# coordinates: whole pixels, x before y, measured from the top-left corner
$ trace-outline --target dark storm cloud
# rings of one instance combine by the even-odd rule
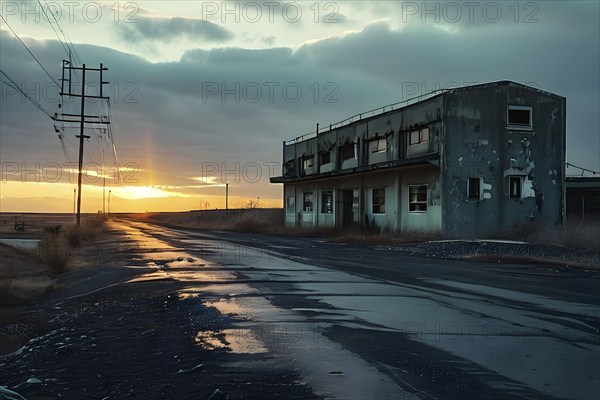
[[[384,23],[373,24],[360,32],[310,43],[297,49],[281,48],[254,50],[231,48],[188,50],[178,62],[152,63],[138,57],[101,47],[77,45],[82,58],[91,66],[102,62],[108,67],[116,133],[121,162],[135,162],[144,168],[182,176],[199,176],[205,162],[227,163],[226,167],[233,168],[236,162],[281,162],[281,141],[314,130],[317,122],[323,127],[354,114],[442,87],[507,79],[529,84],[567,97],[568,161],[595,169],[600,168],[598,156],[599,118],[598,71],[599,45],[598,24],[562,26],[559,14],[554,13],[551,24],[514,25],[508,30],[499,26],[448,32],[417,23],[397,32]],[[31,160],[62,159],[60,145],[52,131],[51,122],[29,104],[11,95],[2,102],[2,159],[25,158]],[[14,39],[2,33],[2,68],[29,86],[49,81]],[[60,46],[55,42],[32,42],[32,49],[57,77],[60,66]],[[286,86],[290,88],[300,87],[302,94],[299,98],[283,93]],[[155,184],[171,184],[167,174],[155,177]],[[564,21],[572,21],[571,8],[565,11]],[[90,146],[90,157],[97,157],[94,147]],[[262,89],[262,96],[257,97],[256,88]]]
[[[117,25],[117,32],[121,38],[133,43],[158,41],[167,42],[184,37],[194,40],[199,40],[218,43],[225,42],[233,38],[234,34],[228,30],[214,23],[198,19],[178,17],[158,17],[147,15],[139,15],[136,23]]]

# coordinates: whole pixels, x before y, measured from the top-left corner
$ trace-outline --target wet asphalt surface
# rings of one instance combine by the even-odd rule
[[[120,222],[128,237],[97,257],[107,257],[106,266],[96,270],[96,278],[83,288],[72,286],[23,311],[47,315],[46,334],[28,344],[20,353],[0,358],[0,383],[32,398],[182,398],[207,399],[218,389],[233,398],[479,399],[556,398],[593,399],[600,397],[600,277],[597,269],[442,260],[404,249],[335,244],[314,239],[172,229],[134,222]],[[40,379],[41,383],[23,384],[30,378]]]

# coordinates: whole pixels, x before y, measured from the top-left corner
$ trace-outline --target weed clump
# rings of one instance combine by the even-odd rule
[[[58,273],[64,272],[68,264],[72,249],[79,248],[87,244],[92,242],[105,231],[105,224],[106,218],[102,215],[88,217],[83,220],[80,226],[75,225],[69,226],[66,230],[50,231],[44,232],[41,237],[38,249],[40,259],[51,268],[53,272]]]

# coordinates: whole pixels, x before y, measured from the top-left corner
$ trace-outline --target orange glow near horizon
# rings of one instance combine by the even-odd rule
[[[107,186],[104,191],[101,185],[88,185],[84,184],[82,190],[82,212],[93,213],[103,210],[108,211],[108,201],[110,196],[110,212],[183,211],[206,209],[225,209],[225,194],[195,194],[183,192],[187,187],[157,185],[153,186],[147,185]],[[26,182],[5,181],[0,183],[0,212],[45,212],[68,213],[73,211],[74,199],[76,184],[70,183]],[[257,186],[257,191],[262,194],[259,202],[261,207],[282,207],[283,201],[276,193],[272,198],[264,197],[264,190]],[[237,196],[230,189],[229,208],[241,208],[247,201],[258,199],[253,196]],[[199,185],[190,187],[198,190]],[[213,189],[215,185],[210,186],[206,188]]]

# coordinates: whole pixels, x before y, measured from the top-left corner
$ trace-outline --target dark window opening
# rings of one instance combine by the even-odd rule
[[[321,209],[321,213],[333,213],[333,192],[331,191],[323,191],[322,194]]]
[[[353,145],[349,144],[351,145],[345,145],[340,147],[340,159],[344,161],[349,159],[354,158],[354,152]]]
[[[313,209],[313,193],[311,192],[304,192],[303,195],[303,211],[307,212],[311,212]]]
[[[284,168],[284,176],[289,177],[295,177],[296,175],[296,169],[294,161],[293,160],[285,163]]]
[[[320,166],[331,162],[331,152],[327,151],[328,152],[323,152],[319,154],[320,160],[319,159],[319,164]]]
[[[509,106],[508,113],[508,126],[528,127],[532,127],[531,113],[532,111],[530,107],[525,107]]]
[[[385,188],[372,189],[372,214],[385,214]]]
[[[514,199],[521,199],[522,197],[522,177],[518,176],[513,176],[509,177],[509,198]]]
[[[468,181],[468,198],[470,199],[474,199],[479,200],[481,197],[481,178],[469,178]]]
[[[427,212],[427,185],[409,185],[409,212]]]

